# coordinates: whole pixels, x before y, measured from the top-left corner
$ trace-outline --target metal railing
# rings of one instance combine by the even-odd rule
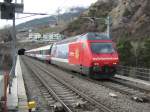
[[[2,86],[3,86],[1,90],[2,94],[2,96],[0,96],[0,111],[6,112],[7,110],[7,89],[9,86],[9,93],[11,93],[10,89],[11,85],[11,83],[10,83],[12,78],[14,78],[12,76],[13,70],[12,68],[9,74],[7,71],[3,71],[3,75],[1,76],[3,76],[2,80],[3,78],[2,84],[3,82]]]
[[[150,69],[144,68],[132,67],[119,65],[118,67],[117,74],[125,76],[127,76],[140,79],[148,81],[150,81]]]

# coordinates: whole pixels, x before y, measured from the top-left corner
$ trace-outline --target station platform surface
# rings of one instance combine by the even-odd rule
[[[118,75],[115,75],[116,78],[120,78],[121,79],[130,81],[136,83],[142,84],[146,86],[150,86],[150,81],[145,81],[143,80],[130,77]]]
[[[15,78],[13,80],[11,89],[11,93],[10,95],[7,89],[7,103],[8,111],[12,111],[23,112],[28,112],[27,105],[27,97],[25,89],[24,81],[23,80],[21,67],[20,62],[20,60],[19,55],[17,58],[15,72]]]

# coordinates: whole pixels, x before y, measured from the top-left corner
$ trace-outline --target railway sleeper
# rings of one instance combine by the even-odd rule
[[[69,100],[65,99],[62,101],[66,104],[70,105],[77,102],[75,101],[77,100],[71,99]]]
[[[131,99],[137,102],[144,103],[150,102],[150,97],[143,95],[135,95],[131,96]]]
[[[71,94],[73,92],[65,91],[56,91],[55,89],[55,91],[57,94],[58,95]]]
[[[60,94],[57,96],[61,97],[59,96],[64,97],[68,97],[75,96],[77,94],[75,93],[71,94]]]
[[[51,105],[57,102],[54,100],[50,100],[48,99],[47,101],[49,105]]]
[[[69,91],[70,93],[70,90],[61,88],[60,89],[54,88],[55,91],[61,91],[68,92]]]
[[[71,105],[75,108],[80,108],[78,107],[83,108],[84,108],[87,103],[87,101],[77,100],[76,102]]]
[[[49,105],[52,107],[53,111],[54,112],[65,112],[64,109],[63,105],[59,102],[54,103],[53,105]]]
[[[46,98],[50,100],[53,100],[53,97],[51,96],[43,96]]]
[[[52,97],[51,94],[47,93],[42,93],[42,95],[49,98]]]
[[[66,87],[58,85],[56,86],[51,86],[55,88],[62,89],[60,88],[66,89]]]
[[[64,99],[68,100],[73,99],[78,99],[80,97],[77,96],[73,96],[75,97],[61,97],[60,99],[64,100]]]
[[[68,93],[72,93],[70,91],[66,90],[60,90],[54,89],[55,92]]]

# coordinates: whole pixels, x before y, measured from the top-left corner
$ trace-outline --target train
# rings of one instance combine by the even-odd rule
[[[89,32],[83,34],[68,38],[46,46],[38,48],[25,51],[25,55],[41,60],[60,67],[86,75],[92,78],[105,79],[113,77],[116,74],[117,66],[119,62],[119,58],[118,53],[116,49],[115,44],[106,34],[93,32]]]

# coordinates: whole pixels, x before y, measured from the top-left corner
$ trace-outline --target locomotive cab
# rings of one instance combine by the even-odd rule
[[[81,46],[80,44],[79,57],[79,61],[78,59],[80,66],[81,64],[81,73],[89,75],[90,77],[101,78],[108,78],[114,76],[116,72],[116,67],[119,61],[118,59],[118,55],[116,50],[115,49],[114,43],[105,35],[97,33],[89,33],[81,39],[80,40]]]
[[[111,77],[111,76],[115,75],[116,71],[116,66],[118,63],[118,55],[114,47],[113,46],[112,40],[111,42],[110,40],[108,41],[98,42],[98,43],[93,42],[89,45],[91,45],[92,61],[93,60],[91,67],[92,65],[92,74],[101,74],[101,76],[108,77],[107,74]]]

